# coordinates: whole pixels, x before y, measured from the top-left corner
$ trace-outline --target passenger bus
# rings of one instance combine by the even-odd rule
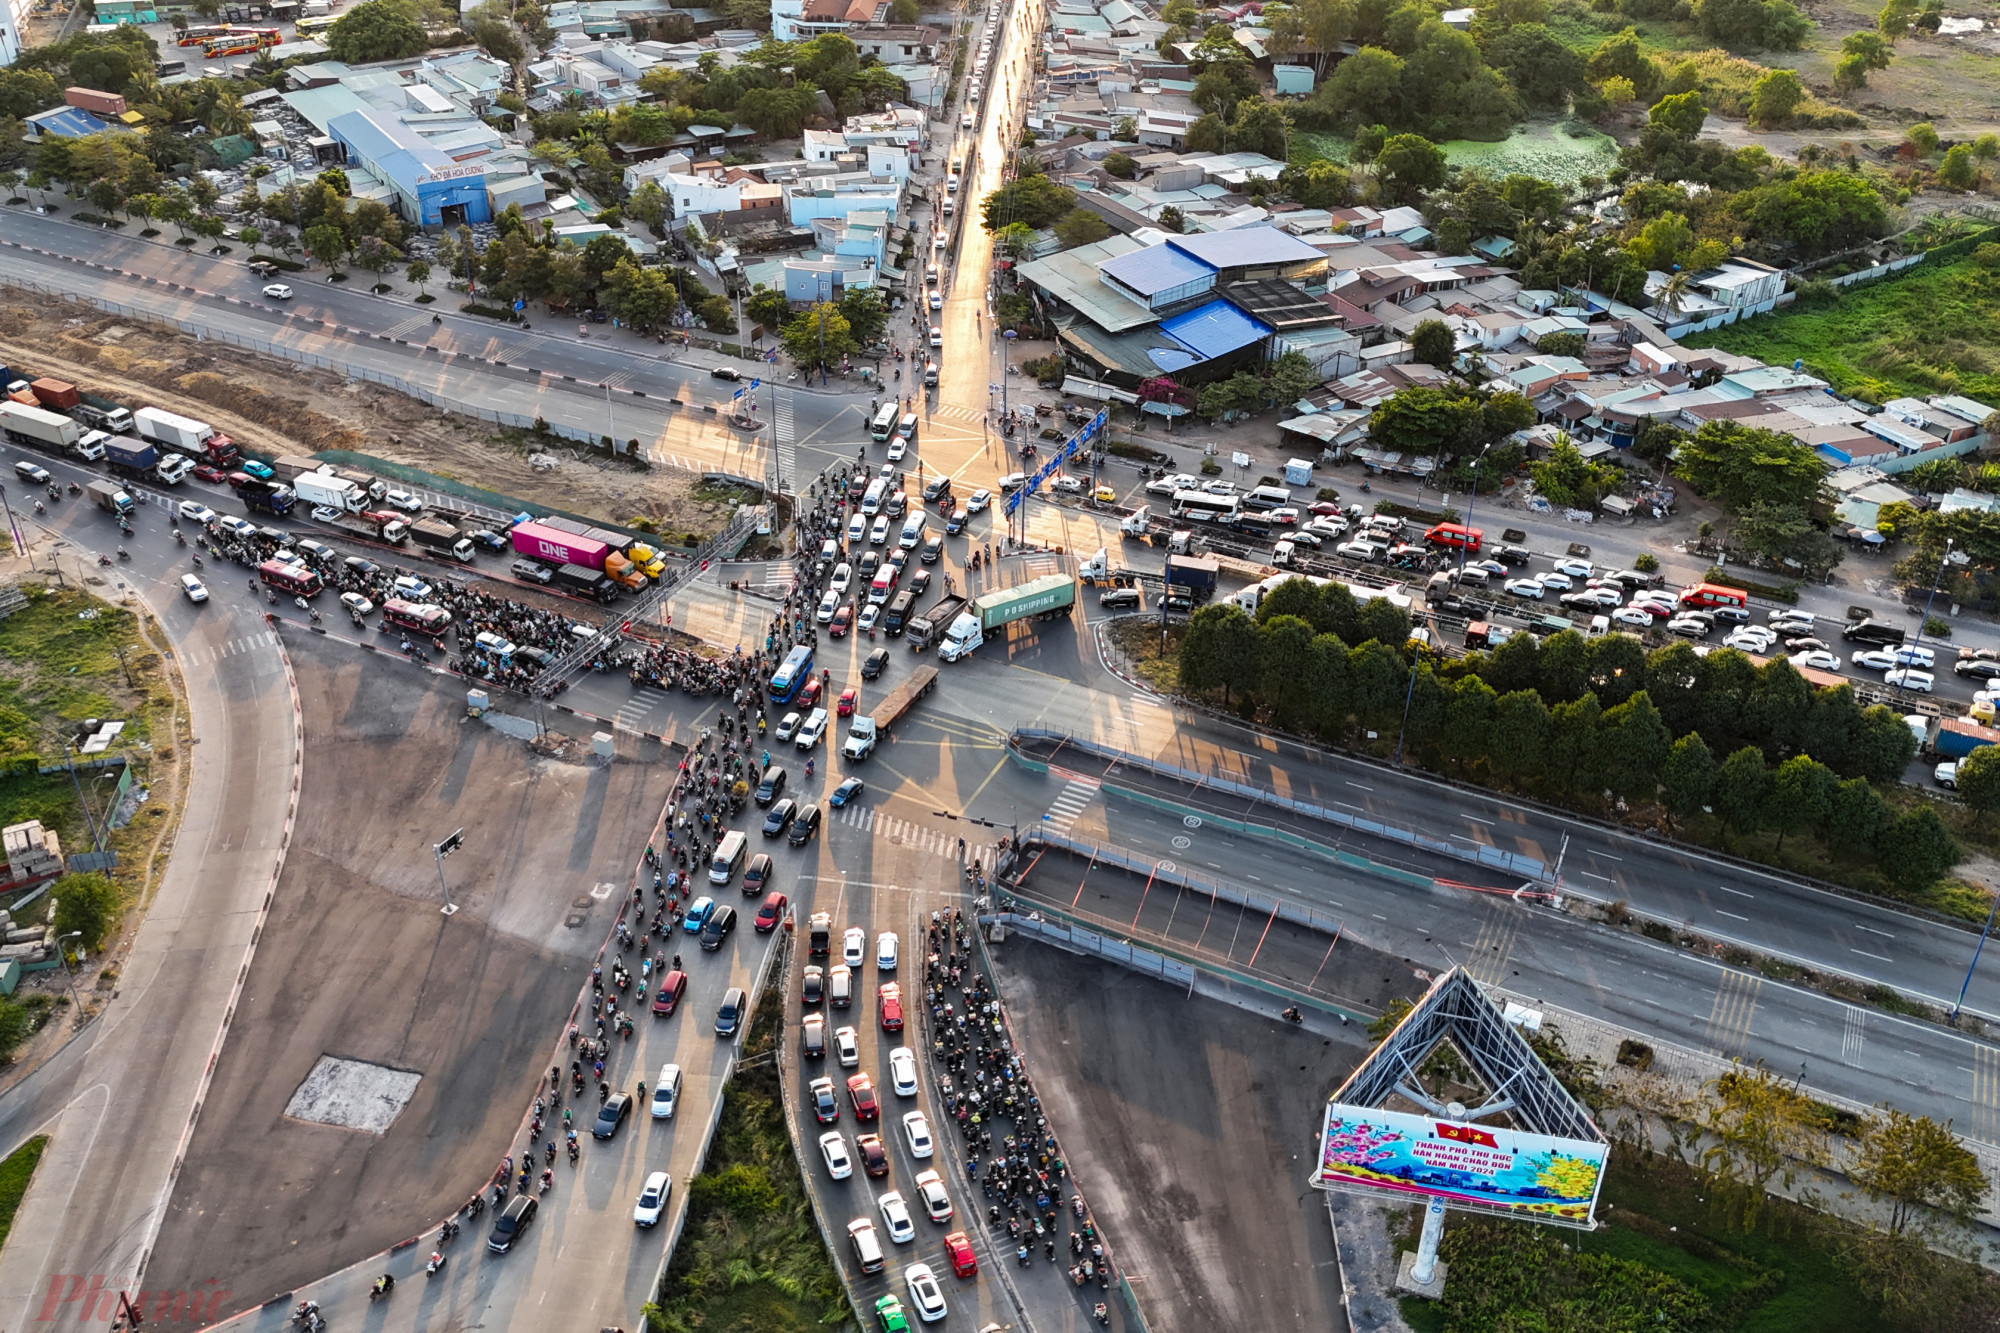
[[[232,32],[203,44],[205,57],[214,58],[252,53],[281,45],[282,35],[275,29],[246,29]]]
[[[384,601],[382,608],[382,622],[387,625],[440,640],[448,631],[452,622],[450,611],[438,606],[392,598]]]
[[[305,38],[323,33],[333,25],[341,15],[327,15],[300,17],[295,24],[295,31],[298,37]]]
[[[1219,495],[1197,490],[1175,492],[1170,501],[1173,517],[1195,521],[1233,524],[1241,515],[1241,505],[1238,497],[1231,495]]]
[[[812,648],[807,645],[800,645],[791,650],[772,678],[769,689],[772,699],[779,703],[788,703],[794,699],[806,680],[812,677],[814,661]]]
[[[318,573],[302,565],[289,564],[275,560],[268,560],[258,565],[258,578],[267,586],[290,595],[309,597],[322,591],[323,585]]]
[[[226,25],[213,25],[191,27],[183,31],[177,40],[177,45],[183,47],[202,46],[208,42],[228,36],[232,29]]]
[[[892,400],[884,403],[877,412],[870,425],[870,437],[876,442],[885,442],[890,439],[898,422],[900,409],[899,400]]]

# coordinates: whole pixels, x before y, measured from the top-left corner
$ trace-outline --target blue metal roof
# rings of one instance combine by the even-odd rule
[[[1272,329],[1224,300],[1217,300],[1162,323],[1161,330],[1203,360],[1217,358],[1260,342],[1271,334]]]
[[[1100,267],[1100,271],[1142,296],[1150,297],[1162,291],[1213,276],[1213,266],[1175,251],[1164,243],[1139,249],[1106,261]]]
[[[1302,263],[1323,257],[1317,248],[1275,227],[1254,226],[1172,237],[1164,244],[1214,269],[1267,264]]]
[[[377,113],[366,111],[350,111],[332,118],[328,124],[328,132],[350,146],[371,168],[385,175],[400,189],[412,196],[416,195],[419,179],[433,172],[448,170],[457,165],[451,158],[400,123],[378,119]]]
[[[113,127],[110,122],[85,109],[67,105],[28,117],[40,133],[60,137],[82,137],[104,132]]]

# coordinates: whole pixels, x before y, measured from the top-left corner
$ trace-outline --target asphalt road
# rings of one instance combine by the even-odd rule
[[[147,1288],[195,1292],[202,1275],[149,1262],[190,1123],[287,836],[299,732],[286,669],[260,608],[239,597],[193,606],[180,595],[165,523],[145,514],[127,544],[136,558],[107,571],[88,553],[117,546],[112,521],[79,498],[65,498],[46,518],[102,596],[132,592],[152,607],[173,643],[185,681],[195,736],[192,781],[173,855],[131,946],[118,988],[98,1019],[45,1067],[0,1098],[0,1150],[10,1150],[33,1132],[51,1132],[52,1142],[16,1220],[13,1243],[0,1252],[0,1315],[18,1327],[43,1317],[64,1328],[91,1322],[84,1307],[95,1291]],[[60,464],[52,469],[63,480],[82,475]],[[60,1296],[53,1311],[45,1308],[52,1289]]]

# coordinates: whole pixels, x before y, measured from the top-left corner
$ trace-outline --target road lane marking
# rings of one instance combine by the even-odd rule
[[[1718,914],[1740,921],[1748,921],[1749,918],[1720,909],[1715,909]]]
[[[1850,952],[1873,959],[1887,963],[1893,963],[1892,959],[1878,954],[1870,953],[1866,951],[1851,948]]]
[[[1609,884],[1611,881],[1609,877],[1591,872],[1579,872],[1584,876],[1596,879]]]
[[[1739,1055],[1752,1027],[1762,981],[1759,976],[1732,970],[1725,971],[1718,985],[1715,999],[1704,1032],[1704,1043],[1714,1052],[1728,1058]]]
[[[1496,821],[1467,814],[1461,817],[1471,821],[1493,826]]]
[[[1856,923],[1856,927],[1861,930],[1888,938],[1897,938],[1893,933],[1880,930]]]
[[[1347,781],[1345,785],[1373,793],[1374,789],[1369,786],[1351,781]]]
[[[1725,885],[1719,885],[1718,887],[1721,891],[1746,898],[1754,898],[1754,894],[1748,892],[1735,889]]]

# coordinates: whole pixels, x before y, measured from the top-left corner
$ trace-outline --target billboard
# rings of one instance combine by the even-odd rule
[[[1607,1144],[1334,1103],[1326,1107],[1314,1184],[1318,1187],[1441,1197],[1449,1206],[1479,1209],[1519,1218],[1585,1228],[1594,1227],[1593,1210],[1609,1150]]]

